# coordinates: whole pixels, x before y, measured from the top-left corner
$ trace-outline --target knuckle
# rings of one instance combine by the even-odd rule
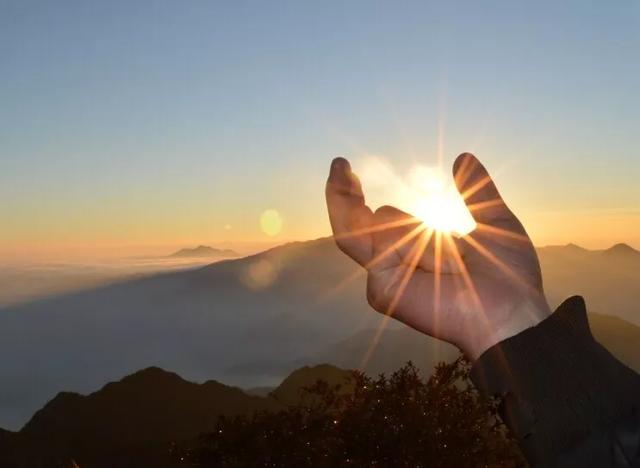
[[[396,208],[390,205],[384,205],[377,208],[374,214],[375,219],[379,222],[383,222],[391,219],[395,219],[403,216],[402,212]]]
[[[392,206],[388,205],[382,205],[376,209],[375,214],[383,214],[391,212],[396,210]]]

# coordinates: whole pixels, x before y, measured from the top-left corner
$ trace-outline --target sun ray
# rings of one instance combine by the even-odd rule
[[[464,285],[471,296],[472,301],[479,312],[484,322],[485,332],[489,331],[491,326],[486,311],[475,286],[457,248],[453,239],[449,236],[445,236],[445,238],[449,244],[454,259],[460,270]],[[506,361],[500,349],[499,351],[502,359]],[[477,333],[484,331],[473,331]]]
[[[453,239],[450,235],[445,235],[445,239],[448,244],[454,260],[458,267],[464,283],[470,294],[475,307],[476,307],[484,313],[484,308],[480,299],[479,295],[471,278],[467,268]]]
[[[440,328],[439,322],[441,302],[441,284],[442,276],[441,278],[442,266],[442,233],[439,231],[435,233],[434,240],[434,267],[433,278],[434,282],[433,303],[434,330],[437,333]],[[439,356],[440,346],[435,347],[436,357],[436,362],[439,362],[440,358]]]
[[[451,238],[448,238],[454,257],[460,268],[465,286],[466,286],[472,295],[473,300],[481,314],[485,325],[485,333],[489,331],[491,326],[489,319],[475,287],[466,267],[457,249],[457,247]],[[508,368],[509,364],[503,352],[502,348],[498,347],[497,349],[498,353],[498,357],[502,360],[504,366]],[[519,385],[516,381],[514,384]]]
[[[437,331],[439,327],[438,319],[441,302],[441,282],[442,260],[442,232],[438,231],[435,235],[434,250],[434,298],[433,311],[435,319],[434,322],[434,327]]]
[[[485,209],[504,205],[504,201],[499,198],[494,199],[470,204],[467,205],[467,209],[472,213]]]
[[[466,185],[467,180],[471,174],[471,164],[472,160],[469,158],[463,159],[463,160],[461,165],[456,172],[455,177],[456,183],[458,187]]]
[[[386,105],[388,110],[388,114],[394,125],[400,139],[404,147],[405,152],[411,157],[414,162],[418,161],[417,153],[413,143],[402,123],[401,117],[399,112],[391,97],[388,93],[384,93],[384,96],[381,96]]]
[[[364,265],[364,268],[359,268],[346,278],[339,282],[338,284],[322,295],[322,299],[326,300],[332,297],[361,276],[367,273],[367,271],[375,266],[383,260],[395,250],[401,247],[425,230],[424,225],[420,224],[403,236],[382,252],[376,255],[371,261]]]
[[[506,264],[498,258],[478,241],[469,235],[462,238],[482,255],[494,264],[510,278],[520,287],[527,291],[535,294],[539,294],[538,290],[530,284],[524,280]],[[532,312],[525,308],[524,310],[529,314],[531,318],[536,319]]]
[[[463,200],[466,200],[483,188],[488,184],[492,182],[492,178],[487,175],[473,185],[462,193],[461,194]]]
[[[444,163],[444,152],[445,116],[444,100],[440,99],[438,112],[437,127],[436,154],[438,167],[442,170]]]
[[[403,271],[405,276],[410,278],[411,274],[416,270],[417,266],[429,243],[435,231],[432,228],[428,228],[422,239],[413,246],[405,258],[401,259],[402,263],[405,263],[409,268],[405,273],[402,268],[397,268],[393,275],[388,282],[388,285],[385,291],[386,294],[399,280],[402,284]],[[398,288],[395,295],[388,308],[385,315],[392,315],[402,292],[400,287]],[[407,258],[409,259],[408,263],[405,262]]]
[[[360,365],[360,370],[364,371],[371,357],[388,322],[392,316],[408,284],[427,245],[430,240],[433,230],[429,230],[429,233],[421,238],[412,248],[408,256],[411,258],[410,263],[405,269],[404,274],[390,303],[368,349],[363,358]],[[400,268],[398,272],[403,272]]]
[[[525,281],[507,265],[499,259],[481,244],[470,236],[466,236],[465,240],[480,253],[497,266],[519,286],[525,290],[535,294],[539,293],[535,288]],[[532,312],[528,314],[535,319]]]
[[[530,241],[529,237],[523,234],[512,231],[494,226],[487,224],[477,222],[476,226],[478,230],[505,237],[517,240],[522,242],[529,243]]]
[[[498,258],[483,245],[471,236],[466,236],[462,238],[482,255],[490,261],[517,284],[527,290],[534,290],[534,288],[526,282],[506,264]]]
[[[416,218],[409,218],[407,219],[399,220],[386,223],[379,224],[357,230],[351,231],[347,233],[339,234],[335,234],[334,237],[336,239],[347,239],[373,233],[389,229],[415,224],[421,225],[423,222]]]
[[[369,270],[375,266],[395,250],[399,249],[421,233],[425,231],[426,227],[422,224],[420,224],[396,241],[386,249],[382,252],[377,255],[369,262],[364,266],[365,270]],[[411,251],[416,247],[414,246]]]

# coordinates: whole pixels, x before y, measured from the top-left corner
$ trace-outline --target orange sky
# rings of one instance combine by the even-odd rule
[[[74,206],[62,207],[54,202],[46,209],[11,213],[0,235],[0,261],[75,260],[143,255],[162,255],[183,247],[204,244],[234,248],[241,253],[247,253],[292,240],[305,240],[329,235],[330,231],[323,196],[324,174],[286,182],[288,186],[281,189],[279,184],[266,184],[264,197],[257,193],[233,203],[227,199],[217,203],[205,192],[192,191],[181,195],[174,193],[159,197],[123,197],[104,201],[98,207],[80,202]],[[511,171],[498,171],[495,177],[497,182],[505,181],[502,193],[512,208],[520,217],[536,245],[576,243],[588,248],[606,248],[618,242],[625,242],[640,249],[640,213],[629,208],[615,209],[598,208],[592,209],[564,207],[559,202],[557,210],[536,207],[536,197],[527,192],[527,184],[508,183]],[[265,226],[261,224],[261,215],[268,210],[276,210],[278,214],[277,229],[265,232]],[[374,187],[367,192],[373,207],[385,202],[385,194]],[[299,193],[298,197],[287,197],[286,189]]]
[[[417,162],[431,166],[440,160],[447,173],[456,154],[474,152],[490,171],[509,205],[519,215],[537,245],[573,243],[600,249],[622,241],[640,249],[640,158],[638,154],[640,9],[637,2],[595,2],[586,9],[555,1],[552,8],[539,2],[504,2],[504,6],[472,2],[383,2],[371,9],[356,2],[291,2],[274,7],[268,1],[254,4],[250,18],[241,2],[161,2],[150,12],[123,2],[69,11],[55,2],[12,2],[0,29],[3,67],[0,84],[0,260],[136,255],[201,244],[258,242],[262,245],[329,235],[323,192],[330,159],[342,155],[357,163],[368,154],[383,155],[400,171]],[[278,211],[281,223],[278,231],[261,229],[260,216],[269,209]]]

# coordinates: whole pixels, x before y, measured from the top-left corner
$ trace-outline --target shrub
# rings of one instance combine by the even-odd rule
[[[430,378],[423,380],[411,362],[388,377],[382,375],[375,379],[355,371],[344,385],[331,386],[321,381],[303,390],[302,403],[278,412],[262,412],[251,417],[219,418],[215,432],[202,436],[192,447],[176,449],[173,455],[186,466],[207,467],[360,467],[364,466],[391,467],[514,467],[526,466],[516,445],[507,435],[505,428],[496,415],[496,402],[482,399],[469,380],[469,363],[461,358],[449,364],[439,364]]]

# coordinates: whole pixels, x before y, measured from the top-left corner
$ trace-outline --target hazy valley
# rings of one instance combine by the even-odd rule
[[[3,335],[0,350],[4,358],[0,364],[0,427],[17,430],[41,407],[60,391],[91,392],[108,382],[152,365],[176,372],[187,379],[200,382],[212,379],[247,388],[274,385],[295,368],[312,363],[329,362],[345,368],[358,368],[368,349],[382,317],[370,310],[364,299],[364,275],[336,248],[331,238],[290,244],[249,257],[219,262],[199,268],[163,273],[10,307],[0,310],[0,327]],[[588,251],[572,245],[539,249],[547,294],[553,307],[573,293],[584,295],[592,315],[595,334],[627,363],[640,370],[640,356],[633,343],[640,340],[636,307],[640,253],[623,244],[607,251]],[[435,362],[452,359],[458,351],[391,321],[365,368],[370,372],[392,371],[410,359],[428,372]]]

